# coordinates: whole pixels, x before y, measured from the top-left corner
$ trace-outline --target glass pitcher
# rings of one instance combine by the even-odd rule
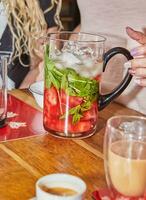
[[[82,138],[90,136],[95,133],[98,123],[99,111],[105,107],[114,99],[121,94],[131,81],[132,76],[127,72],[122,82],[111,93],[104,95],[100,94],[100,82],[102,73],[105,69],[108,61],[116,54],[122,54],[129,60],[133,58],[130,54],[128,50],[120,47],[116,47],[104,53],[105,38],[99,35],[84,33],[61,32],[51,34],[49,38],[46,38],[45,45],[44,61],[45,63],[45,73],[44,96],[44,107],[43,114],[44,128],[49,132],[56,136],[71,138]]]

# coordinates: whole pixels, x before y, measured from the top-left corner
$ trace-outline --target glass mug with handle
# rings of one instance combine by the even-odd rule
[[[110,191],[111,199],[116,200],[120,199],[137,200],[146,200],[146,118],[137,116],[116,116],[109,119],[107,123],[104,141],[104,162],[106,178],[108,187]]]
[[[84,33],[62,32],[50,34],[50,37],[45,39],[45,51],[44,55],[45,69],[44,101],[44,115],[43,113],[44,128],[54,135],[69,138],[82,138],[90,136],[95,133],[98,123],[98,112],[108,105],[112,100],[121,94],[128,85],[131,80],[132,76],[127,72],[122,82],[111,93],[103,95],[100,94],[100,81],[102,72],[104,71],[109,60],[116,54],[122,54],[129,60],[133,58],[130,54],[129,51],[123,48],[119,47],[111,49],[106,53],[104,52],[105,38],[99,35]]]

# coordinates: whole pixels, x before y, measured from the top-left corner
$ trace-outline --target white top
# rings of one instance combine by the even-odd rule
[[[122,46],[129,49],[129,50],[139,44],[134,41],[127,36],[125,29],[126,26],[130,26],[135,29],[141,31],[146,30],[146,0],[85,0],[77,0],[81,15],[81,31],[87,32],[98,33],[104,34],[107,38],[106,50],[115,46]],[[117,98],[117,101],[121,103],[142,113],[146,114],[146,103],[145,99],[146,95],[146,88],[143,88],[135,84],[133,79],[128,87],[121,96]],[[114,62],[109,65],[107,70],[105,74],[104,72],[102,86],[110,90],[115,87],[122,78],[123,74],[123,62],[121,68],[117,59],[114,59]],[[109,67],[112,65],[114,67]]]

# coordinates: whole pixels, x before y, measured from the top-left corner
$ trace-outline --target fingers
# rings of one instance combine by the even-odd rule
[[[133,74],[134,80],[138,85],[142,86],[146,86],[146,58],[134,58],[134,59],[127,62],[125,66],[126,66],[129,68],[129,72],[132,76]]]
[[[131,55],[134,56],[134,59],[127,62],[127,65],[129,69],[129,73],[130,73],[136,78],[134,79],[137,84],[141,86],[146,86],[146,53],[146,35],[144,33],[137,31],[136,31],[129,27],[128,28],[127,26],[126,31],[129,37],[135,40],[141,44],[143,45],[138,47],[137,47],[131,50]]]
[[[136,31],[130,27],[126,27],[126,31],[129,37],[133,39],[134,40],[135,40],[141,44],[146,44],[146,35],[144,33],[137,31]]]
[[[131,66],[131,68],[135,69],[136,68],[145,68],[146,71],[146,57],[142,57],[144,58],[134,58],[133,60],[129,61]]]
[[[137,56],[146,55],[146,44],[141,46],[140,46],[132,49],[130,52],[132,56]]]
[[[125,66],[127,66],[129,70],[129,74],[130,73],[135,76],[142,77],[146,77],[146,58],[135,58],[135,59],[128,61]]]
[[[145,88],[146,84],[146,67],[144,68],[139,67],[141,68],[136,67],[138,68],[133,68],[129,69],[129,73],[132,75],[133,75],[135,83],[139,84],[137,85],[144,86]]]
[[[129,36],[130,37],[135,40],[141,44],[143,45],[138,47],[137,47],[131,50],[131,55],[135,56],[146,55],[146,35],[144,33],[137,31],[136,31],[130,27],[126,27],[126,31]]]
[[[136,81],[134,82],[141,86],[146,87],[146,79],[143,78],[139,79],[141,78],[137,78],[133,80]]]
[[[139,77],[143,78],[146,78],[146,68],[136,68],[134,69],[130,69],[129,72],[130,73],[134,76],[141,78]]]

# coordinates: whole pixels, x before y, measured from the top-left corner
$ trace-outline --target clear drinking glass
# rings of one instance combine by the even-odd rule
[[[116,116],[109,119],[107,123],[104,141],[104,153],[105,157],[104,162],[107,184],[109,188],[111,195],[111,199],[126,199],[139,200],[146,199],[146,117],[130,116]]]
[[[108,62],[115,54],[123,54],[128,60],[132,58],[128,50],[118,47],[111,49],[105,53],[104,45],[106,40],[103,36],[85,33],[61,32],[58,33],[51,34],[49,38],[46,38],[45,45],[45,56],[44,54],[45,65],[44,109],[44,125],[45,129],[54,135],[69,138],[82,138],[90,136],[95,133],[98,123],[99,111],[105,107],[115,98],[120,95],[130,82],[132,77],[127,71],[127,73],[122,81],[113,91],[103,96],[100,92],[100,82],[102,73],[105,69]]]
[[[10,57],[11,53],[9,52],[4,51],[0,51],[0,128],[6,125],[7,113],[7,69],[10,59]]]

